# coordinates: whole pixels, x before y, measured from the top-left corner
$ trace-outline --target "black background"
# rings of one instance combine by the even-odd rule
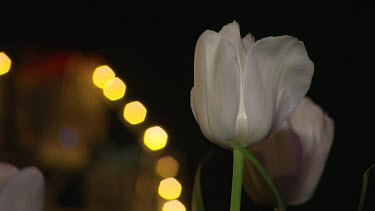
[[[373,76],[375,62],[374,17],[375,9],[371,3],[358,1],[354,3],[326,4],[310,3],[288,4],[284,2],[275,4],[269,1],[257,2],[195,3],[183,1],[137,2],[116,1],[96,3],[83,1],[54,3],[50,2],[35,1],[26,5],[22,2],[1,5],[0,34],[0,49],[4,50],[16,61],[21,58],[24,50],[36,46],[47,51],[62,50],[74,50],[101,55],[132,88],[134,96],[141,96],[153,120],[164,126],[169,132],[171,145],[183,151],[187,155],[189,177],[193,178],[196,167],[207,152],[212,150],[216,152],[203,173],[204,195],[208,210],[229,210],[231,169],[231,152],[207,141],[201,133],[190,110],[189,96],[193,81],[193,65],[195,44],[200,34],[207,29],[218,31],[224,25],[235,20],[240,24],[242,35],[250,32],[258,39],[265,37],[285,34],[294,36],[303,41],[310,57],[316,66],[312,84],[308,94],[317,103],[334,119],[336,126],[334,143],[321,181],[313,198],[303,206],[291,207],[290,210],[357,210],[363,173],[375,160],[373,144],[374,140],[373,133],[374,129]],[[375,205],[372,200],[375,196],[374,184],[375,177],[370,177],[370,181],[366,209],[371,210]],[[272,210],[253,205],[244,193],[243,200],[243,210]],[[192,186],[190,179],[185,186]]]

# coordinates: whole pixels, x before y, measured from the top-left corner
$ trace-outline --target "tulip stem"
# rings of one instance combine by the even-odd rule
[[[233,173],[232,182],[231,203],[231,211],[240,211],[241,203],[242,180],[243,172],[243,154],[242,154],[240,149],[238,148],[234,148],[233,151]]]

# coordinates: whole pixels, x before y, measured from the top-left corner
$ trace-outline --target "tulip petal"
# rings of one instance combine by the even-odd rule
[[[198,40],[195,53],[194,80],[194,101],[197,120],[204,135],[211,141],[226,146],[231,144],[227,142],[234,137],[234,129],[238,108],[240,96],[240,65],[238,60],[235,46],[230,42],[217,33],[212,31],[205,31]]]
[[[4,186],[0,193],[0,210],[23,211],[43,211],[44,201],[44,178],[40,171],[34,167],[27,167],[27,168],[20,170],[20,172],[12,177]]]
[[[285,123],[272,135],[266,139],[254,145],[249,148],[263,165],[267,172],[273,180],[278,191],[285,203],[289,204],[289,201],[294,195],[295,182],[300,178],[301,169],[303,164],[301,161],[302,156],[300,140],[298,138],[289,128],[287,124]],[[266,205],[272,205],[276,206],[277,202],[271,190],[265,181],[249,161],[245,160],[244,165],[244,189],[251,198],[258,203]]]
[[[284,201],[290,205],[296,205],[301,204],[310,199],[318,183],[324,168],[327,157],[332,144],[334,131],[334,124],[331,118],[324,114],[323,111],[308,98],[305,98],[292,113],[287,121],[271,136],[255,145],[249,148],[261,162],[274,181]],[[275,205],[276,202],[269,188],[253,167],[251,163],[245,161],[244,166],[244,188],[250,197],[255,201],[262,204],[271,205]]]
[[[196,111],[195,105],[194,92],[194,86],[191,90],[190,95],[190,104],[194,118],[197,120],[195,121],[198,121]]]
[[[292,114],[289,120],[291,128],[299,137],[303,153],[302,161],[303,163],[301,173],[301,178],[302,178],[296,188],[294,199],[290,201],[290,204],[300,204],[310,199],[313,194],[323,172],[324,168],[334,137],[334,122],[328,115],[324,114],[320,107],[318,106],[308,98],[305,98]]]
[[[241,67],[241,69],[244,65],[246,53],[247,51],[240,34],[240,28],[239,24],[235,21],[233,21],[233,22],[226,25],[219,31],[219,34],[225,38],[223,39],[225,39],[231,42],[234,46],[236,50],[237,54],[237,58]]]
[[[3,186],[13,175],[17,174],[19,170],[14,166],[7,163],[0,162],[0,191]]]
[[[191,91],[194,91],[194,107],[191,108],[195,108],[195,115],[196,119],[199,124],[203,134],[205,135],[207,139],[212,140],[213,138],[213,134],[209,126],[208,118],[208,114],[206,90],[206,74],[207,76],[206,69],[214,64],[210,63],[210,60],[213,55],[209,56],[208,52],[215,52],[217,48],[220,38],[218,38],[215,32],[207,30],[200,37],[197,42],[195,51],[194,72],[194,86]],[[212,47],[206,47],[206,45],[210,46]],[[211,36],[211,40],[209,39]]]
[[[247,52],[248,50],[251,46],[251,45],[255,43],[255,38],[251,35],[253,34],[248,33],[243,39],[243,42]]]
[[[269,37],[256,41],[250,48],[246,56],[243,81],[244,93],[244,99],[248,120],[248,130],[251,140],[248,140],[248,144],[252,144],[258,142],[281,126],[281,125],[304,97],[310,86],[314,66],[308,56],[303,43],[292,37],[288,36],[282,36],[278,37]]]

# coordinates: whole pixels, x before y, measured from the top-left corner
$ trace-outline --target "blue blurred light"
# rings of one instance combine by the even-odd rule
[[[71,128],[62,128],[64,129],[60,130],[59,137],[59,141],[64,148],[70,149],[74,148],[77,144],[78,140],[78,134]]]

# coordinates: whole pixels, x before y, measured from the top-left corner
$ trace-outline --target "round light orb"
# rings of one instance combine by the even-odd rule
[[[146,116],[147,111],[143,104],[138,101],[133,101],[135,102],[131,102],[125,105],[123,112],[123,116],[126,121],[133,125],[138,124],[144,121]]]
[[[182,188],[181,184],[174,178],[169,178],[162,180],[159,185],[158,190],[159,195],[163,198],[169,200],[177,199],[180,196]]]
[[[117,77],[114,78],[106,82],[103,92],[104,96],[108,98],[109,100],[114,101],[120,99],[125,95],[126,87],[125,83],[119,78]]]
[[[144,134],[144,139],[143,139],[145,146],[149,149],[153,151],[156,151],[162,149],[166,146],[168,138],[168,136],[166,132],[160,127],[159,126],[155,126],[147,129]]]

